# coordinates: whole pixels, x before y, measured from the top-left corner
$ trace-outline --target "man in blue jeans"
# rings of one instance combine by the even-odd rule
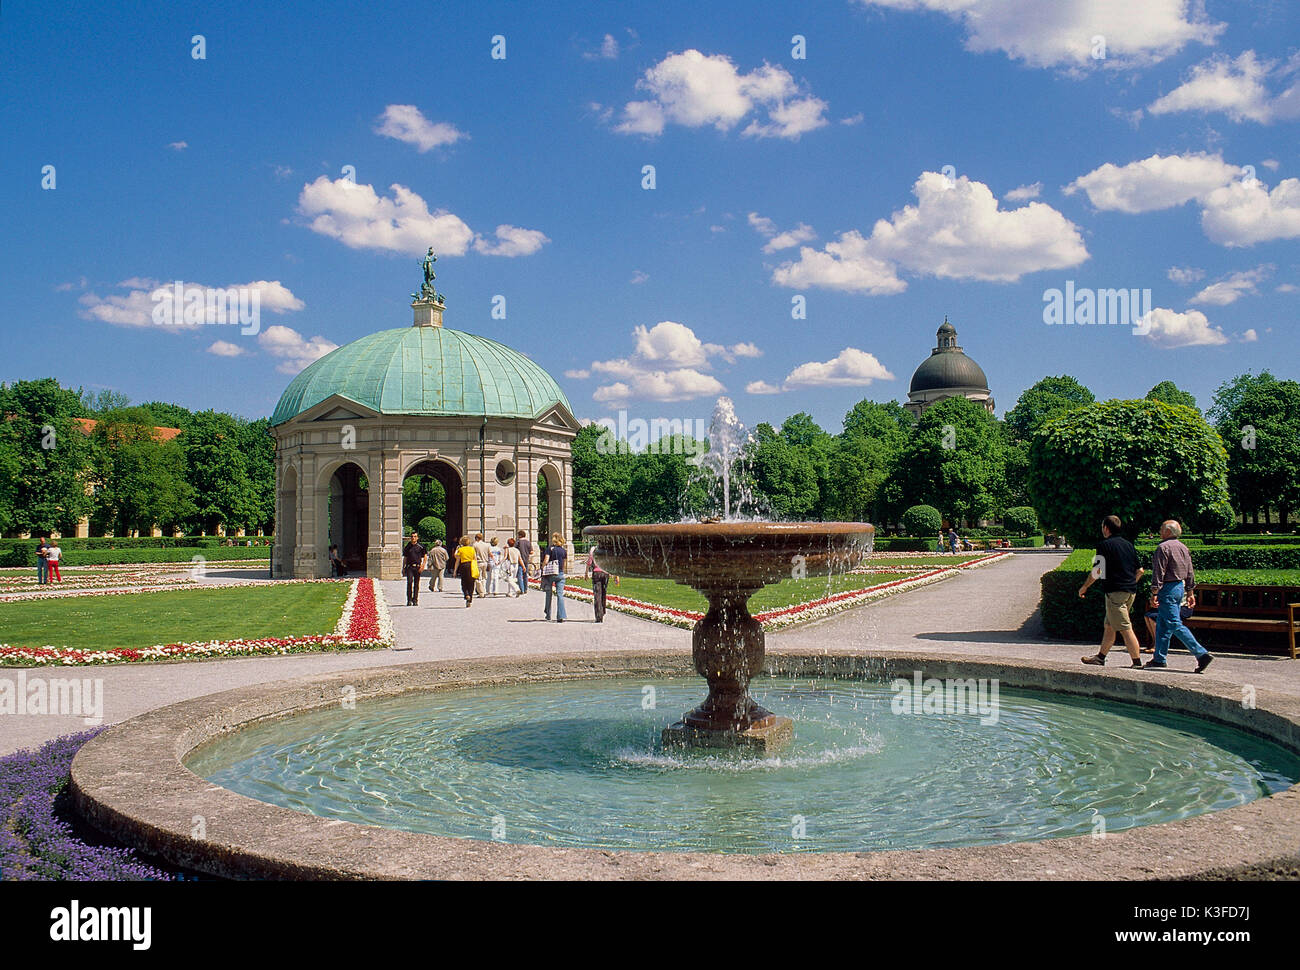
[[[1199,661],[1195,673],[1202,673],[1214,659],[1199,643],[1181,618],[1180,608],[1186,592],[1189,607],[1195,607],[1195,580],[1190,551],[1180,540],[1181,526],[1177,521],[1168,520],[1161,524],[1161,541],[1153,555],[1152,604],[1157,610],[1154,656],[1145,666],[1160,669],[1167,668],[1167,657],[1171,636],[1176,636]]]

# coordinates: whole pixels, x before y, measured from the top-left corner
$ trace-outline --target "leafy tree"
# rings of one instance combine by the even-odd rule
[[[621,448],[609,446],[615,444],[602,425],[590,424],[580,429],[572,445],[574,527],[578,532],[590,525],[630,522],[632,499],[630,492],[634,457]]]
[[[880,520],[883,512],[883,490],[891,468],[906,444],[916,419],[897,402],[878,403],[866,400],[855,405],[845,416],[843,432],[835,439],[835,447],[831,454],[825,517],[844,520]]]
[[[937,535],[942,527],[943,520],[939,511],[930,505],[916,505],[907,509],[903,514],[900,521],[908,535],[916,537],[931,537]]]
[[[171,525],[188,520],[194,513],[193,490],[187,481],[185,456],[177,442],[159,440],[151,414],[139,407],[101,412],[90,436],[92,455],[92,476],[96,517],[114,524],[114,532],[121,534],[133,529],[148,530],[154,525]]]
[[[1063,375],[1043,378],[1024,392],[1015,405],[1006,415],[1006,422],[1010,429],[1014,440],[1028,441],[1046,422],[1078,408],[1094,403],[1095,397],[1091,391],[1071,376]]]
[[[773,518],[779,520],[806,520],[818,506],[820,499],[817,469],[809,455],[809,451],[792,444],[768,424],[762,422],[754,431],[755,440],[748,451],[755,487],[764,500]]]
[[[428,515],[419,519],[414,531],[418,532],[421,543],[427,545],[438,539],[446,541],[446,526],[442,519],[432,515]]]
[[[1029,506],[1006,508],[1003,514],[1003,525],[1008,531],[1017,533],[1024,536],[1038,533],[1038,518],[1036,510]]]
[[[444,486],[433,476],[419,475],[409,475],[403,483],[403,507],[404,530],[407,534],[415,527],[423,539],[425,535],[424,528],[418,524],[428,517],[434,517],[445,521],[446,513],[446,496]],[[445,538],[445,525],[442,538]]]
[[[176,404],[159,402],[147,402],[138,406],[151,414],[156,427],[170,427],[183,429],[188,426],[193,416],[193,412],[188,409]]]
[[[1146,400],[1155,400],[1170,404],[1174,404],[1187,406],[1200,413],[1195,397],[1190,393],[1179,389],[1174,382],[1166,380],[1155,385],[1146,395]]]
[[[36,533],[71,532],[80,517],[89,512],[93,503],[87,493],[87,473],[91,447],[84,429],[74,420],[86,413],[77,393],[61,387],[54,378],[46,378],[0,386],[0,453],[8,466],[9,482],[0,494],[7,494],[9,528]]]
[[[185,456],[189,471],[189,481],[195,492],[196,518],[205,530],[211,531],[219,524],[242,524],[256,514],[255,498],[249,477],[247,461],[241,447],[242,440],[241,429],[235,418],[230,415],[209,410],[194,414],[190,424],[177,439]]]
[[[239,422],[238,437],[245,461],[250,488],[249,506],[242,520],[245,525],[251,528],[265,528],[273,524],[274,516],[275,475],[274,464],[274,441],[269,432],[269,419],[262,418],[249,422]]]
[[[78,396],[87,415],[96,417],[111,412],[120,411],[129,407],[131,403],[129,397],[124,393],[111,389],[101,389],[97,394],[93,394],[89,391],[82,390]]]
[[[1003,445],[997,422],[980,404],[961,397],[952,397],[940,401],[924,411],[896,465],[894,475],[898,492],[913,503],[930,505],[950,513],[953,517],[974,520],[992,513],[997,507],[999,495],[1005,488]]]
[[[1062,416],[1042,428],[1031,441],[1029,484],[1035,507],[1047,525],[1063,532],[1072,544],[1092,543],[1102,518],[1117,514],[1132,532],[1155,529],[1163,519],[1174,518],[1194,529],[1220,529],[1232,519],[1227,482],[1227,456],[1218,433],[1190,408],[1153,401],[1116,401],[1094,404]]]
[[[1300,384],[1289,380],[1278,380],[1265,371],[1257,377],[1243,375],[1221,386],[1211,413],[1218,417],[1218,428],[1227,448],[1229,488],[1235,507],[1257,516],[1263,510],[1267,521],[1270,508],[1277,508],[1285,515],[1300,508]]]

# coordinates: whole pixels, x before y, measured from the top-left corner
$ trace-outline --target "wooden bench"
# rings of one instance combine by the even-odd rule
[[[1284,632],[1288,634],[1290,659],[1297,659],[1296,635],[1297,629],[1297,615],[1300,610],[1300,592],[1289,587],[1245,586],[1229,586],[1213,584],[1197,584],[1194,590],[1196,604],[1193,615],[1186,621],[1189,627],[1213,630],[1241,630],[1257,632]]]

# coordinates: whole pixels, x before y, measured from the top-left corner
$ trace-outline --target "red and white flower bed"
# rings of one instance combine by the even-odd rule
[[[156,645],[151,647],[93,650],[51,646],[35,648],[0,645],[0,665],[21,666],[65,666],[96,665],[182,659],[210,659],[237,656],[272,656],[326,650],[359,649],[381,649],[393,645],[393,630],[386,602],[377,582],[367,577],[353,580],[339,620],[332,634],[277,638],[241,639]],[[329,580],[279,581],[282,582],[308,582]],[[241,583],[227,585],[262,585]]]
[[[902,578],[856,590],[851,590],[776,610],[754,614],[767,632],[823,618],[864,603],[947,579],[961,571],[988,565],[1008,557],[1010,552],[998,552],[960,565],[928,568],[919,571],[903,568],[867,569],[871,572],[904,573]],[[679,610],[608,593],[606,599],[607,606],[611,609],[674,626],[689,628],[705,615],[697,611]],[[594,594],[585,587],[565,587],[565,595],[581,602],[593,602]],[[540,587],[540,581],[530,580],[530,585]]]

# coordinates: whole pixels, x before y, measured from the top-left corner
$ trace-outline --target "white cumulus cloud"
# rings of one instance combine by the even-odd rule
[[[1027,185],[1020,186],[1007,192],[1004,197],[1004,201],[1013,202],[1028,201],[1039,197],[1044,184],[1040,181]]]
[[[1203,312],[1193,309],[1182,313],[1166,308],[1154,308],[1138,320],[1138,332],[1145,330],[1144,336],[1154,344],[1167,348],[1207,345],[1221,345],[1229,342],[1229,338],[1220,327],[1211,324]]]
[[[644,72],[636,85],[649,99],[626,102],[616,132],[657,137],[669,123],[691,128],[711,127],[727,132],[747,118],[751,119],[741,134],[750,137],[775,137],[793,140],[830,123],[825,117],[828,104],[805,90],[784,68],[767,64],[743,74],[725,54],[706,55],[695,49],[670,54]]]
[[[1190,298],[1189,303],[1219,306],[1231,305],[1244,295],[1257,295],[1259,284],[1271,276],[1276,267],[1272,264],[1264,264],[1252,270],[1239,271],[1209,285]]]
[[[1148,158],[1121,166],[1107,163],[1076,179],[1063,189],[1067,196],[1083,190],[1093,206],[1100,210],[1139,213],[1171,208],[1205,196],[1240,175],[1242,168],[1224,162],[1220,155],[1200,152],[1169,156],[1152,155]]]
[[[1171,267],[1167,272],[1168,279],[1173,282],[1184,285],[1197,282],[1204,278],[1206,274],[1203,269],[1191,267]]]
[[[1157,62],[1178,52],[1189,43],[1213,44],[1226,25],[1207,20],[1202,4],[1187,0],[857,0],[865,6],[943,13],[962,24],[966,31],[965,47],[972,52],[1000,51],[1031,66],[1080,69],[1091,66],[1126,67]],[[1094,59],[1095,37],[1104,37],[1105,59]]]
[[[492,242],[482,235],[476,235],[474,242],[475,251],[485,255],[512,257],[531,255],[541,249],[544,244],[551,240],[539,230],[530,230],[504,224],[495,229],[496,241]]]
[[[866,386],[877,380],[891,380],[895,377],[872,354],[848,346],[833,359],[823,362],[810,362],[802,364],[792,370],[783,383],[785,389],[815,386]]]
[[[750,225],[762,235],[768,237],[768,241],[763,248],[763,253],[771,253],[797,246],[816,238],[816,232],[807,224],[801,223],[794,229],[779,231],[772,219],[750,212],[747,217]]]
[[[899,293],[907,288],[898,271],[955,279],[1012,282],[1031,272],[1075,266],[1089,258],[1079,228],[1046,203],[1032,202],[1017,209],[1003,210],[987,185],[963,176],[953,180],[937,172],[923,172],[912,188],[918,202],[877,221],[868,238],[855,229],[843,233],[821,250],[803,246],[798,260],[781,265],[773,272],[773,282],[788,287],[814,286],[874,294]]]
[[[1271,191],[1258,179],[1236,181],[1213,191],[1205,198],[1201,221],[1206,236],[1213,241],[1229,247],[1241,247],[1267,241],[1300,237],[1300,179],[1290,178],[1282,181]]]
[[[296,374],[316,360],[337,349],[338,345],[319,335],[306,339],[297,331],[284,325],[275,325],[262,330],[257,337],[260,346],[271,355],[281,360],[276,369],[285,374]]]
[[[762,380],[756,380],[746,384],[745,389],[747,393],[758,395],[768,395],[781,393],[781,387]]]
[[[432,122],[414,105],[389,104],[375,122],[375,133],[414,145],[421,154],[437,147],[453,144],[469,137],[453,125],[445,122]]]
[[[210,345],[205,352],[218,356],[225,357],[236,357],[248,354],[247,350],[234,343],[222,340],[217,340]]]
[[[1276,95],[1268,88],[1271,77],[1284,79],[1294,73],[1294,63],[1280,66],[1275,62],[1258,58],[1253,50],[1247,50],[1233,59],[1222,56],[1214,57],[1194,67],[1186,81],[1151,104],[1147,110],[1152,116],[1180,112],[1224,113],[1234,122],[1252,121],[1264,124],[1300,117],[1300,84],[1294,83]]]
[[[251,313],[256,298],[258,311],[268,310],[280,314],[303,309],[305,304],[279,281],[260,280],[220,287],[182,280],[181,303],[177,306],[175,281],[162,282],[146,277],[130,277],[117,285],[126,293],[112,293],[104,296],[91,292],[78,298],[84,309],[79,312],[82,317],[121,326],[140,327],[156,327],[154,312],[161,305],[167,305],[167,329],[182,330],[202,324],[232,325],[239,323],[239,306]],[[200,323],[186,323],[186,309],[196,298],[195,293],[202,294],[203,306]]]
[[[593,396],[596,401],[613,405],[636,399],[671,402],[720,393],[725,389],[721,382],[708,372],[717,358],[730,363],[741,357],[759,357],[762,352],[754,343],[742,342],[728,346],[702,341],[691,328],[674,321],[662,321],[653,327],[637,326],[632,333],[634,348],[630,356],[592,362],[590,368],[571,373],[598,374],[613,380],[598,387]]]
[[[338,240],[348,247],[420,255],[431,245],[439,256],[462,256],[473,245],[476,251],[487,255],[518,256],[534,253],[550,240],[541,232],[505,224],[497,226],[495,240],[475,232],[458,216],[444,209],[430,210],[424,199],[407,187],[397,184],[391,186],[392,197],[379,196],[372,185],[322,176],[303,187],[298,200],[298,212],[309,220],[308,225],[314,232]]]

